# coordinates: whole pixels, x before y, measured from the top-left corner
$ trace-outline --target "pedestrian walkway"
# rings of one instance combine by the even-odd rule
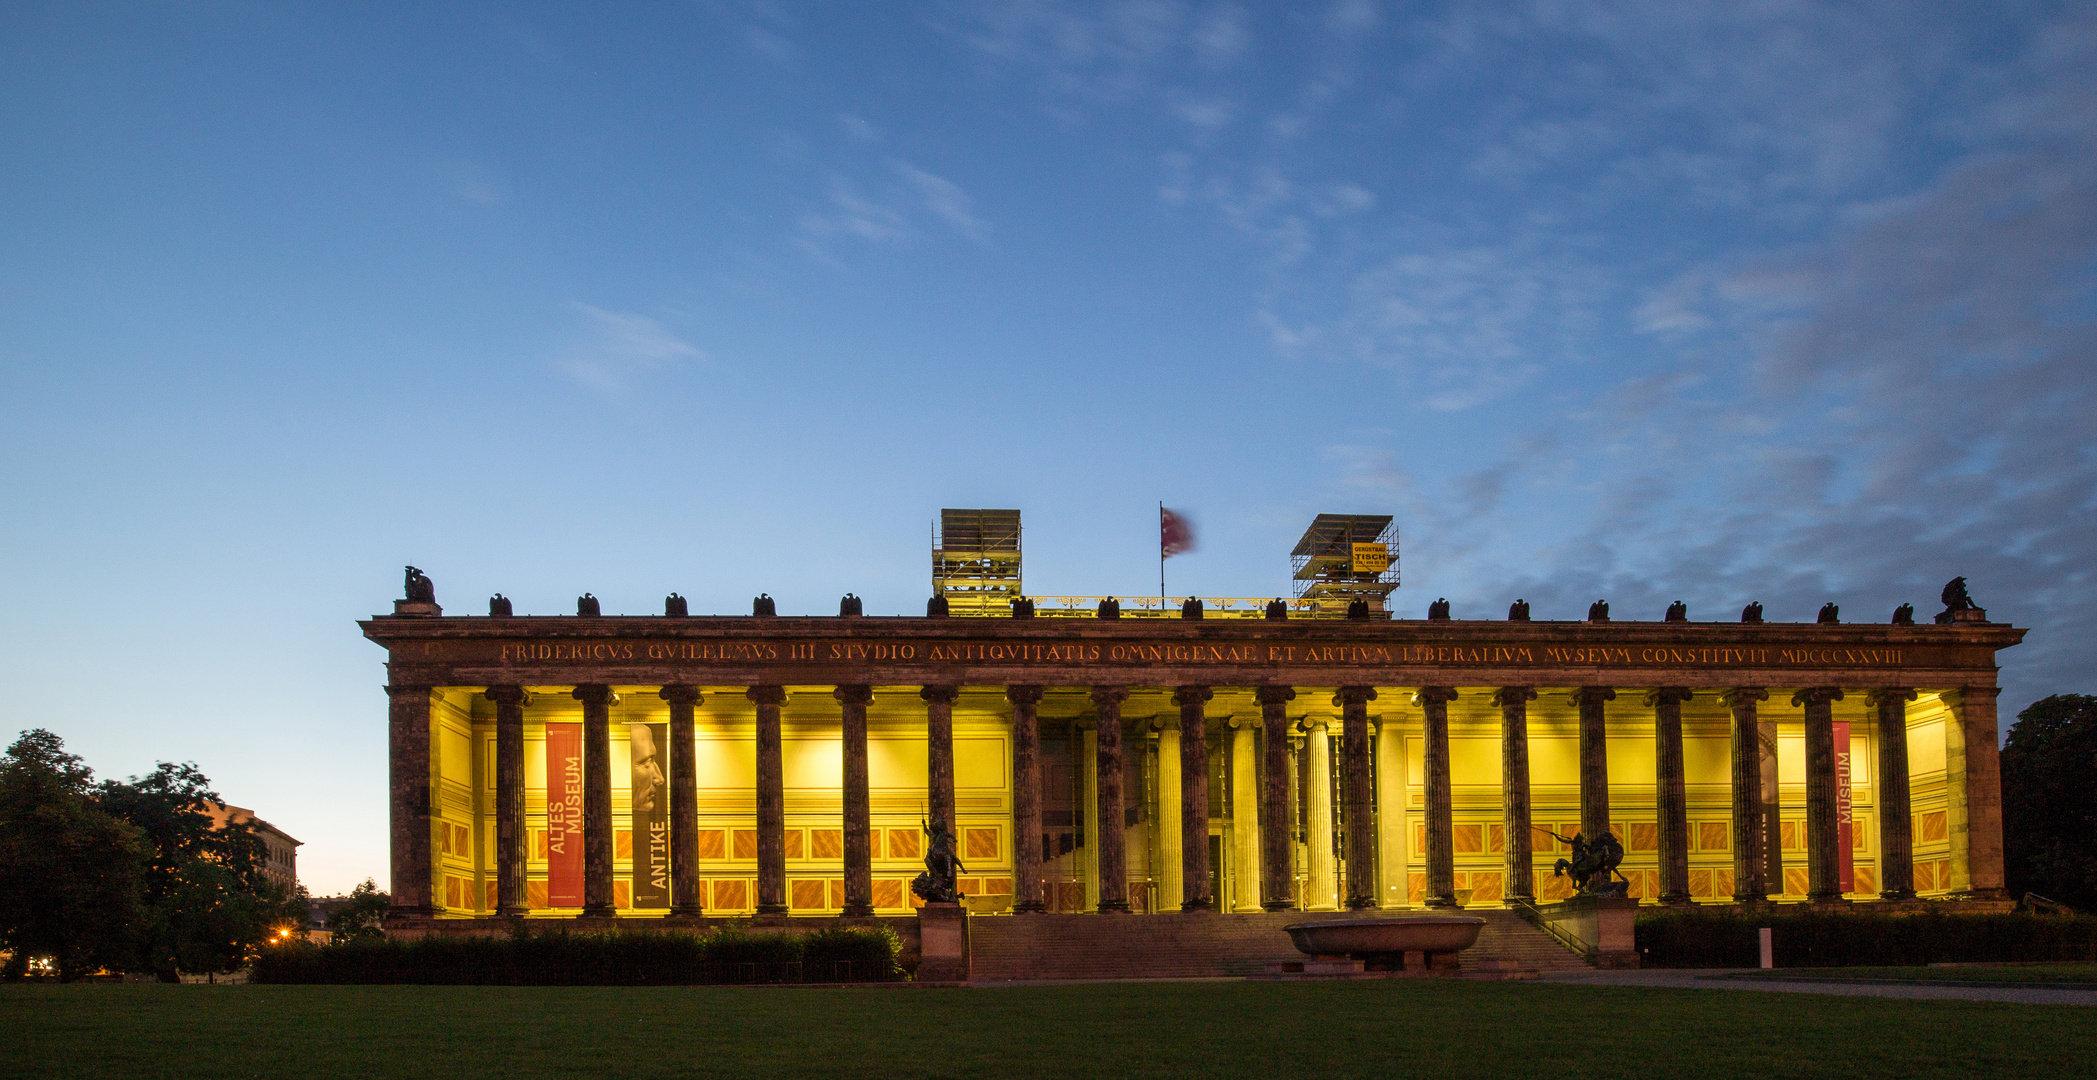
[[[1987,987],[1951,986],[1922,983],[1854,983],[1763,978],[1745,979],[1723,977],[1738,969],[1646,969],[1545,972],[1543,982],[1560,984],[1644,988],[1754,991],[1937,1000],[1956,1000],[2097,1006],[2097,991],[2058,989],[2042,987]]]

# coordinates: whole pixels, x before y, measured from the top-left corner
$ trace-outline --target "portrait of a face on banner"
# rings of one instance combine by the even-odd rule
[[[633,903],[634,909],[666,909],[670,906],[666,759],[668,724],[629,724],[631,763],[631,826],[634,838],[632,867]]]

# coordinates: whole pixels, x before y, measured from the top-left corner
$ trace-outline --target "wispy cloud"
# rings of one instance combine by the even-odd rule
[[[610,310],[577,301],[572,308],[586,320],[580,344],[556,362],[556,367],[579,384],[600,394],[617,395],[628,390],[636,379],[683,362],[701,360],[705,354],[652,317]]]
[[[924,208],[958,233],[980,243],[986,239],[985,226],[975,212],[975,201],[967,192],[951,181],[902,161],[891,161],[892,167],[916,192]]]

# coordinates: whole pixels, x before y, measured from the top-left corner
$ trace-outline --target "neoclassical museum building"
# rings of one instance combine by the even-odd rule
[[[1658,904],[2002,899],[1996,656],[2025,632],[1987,619],[1955,582],[1936,620],[1844,621],[1832,604],[1813,622],[1762,621],[1759,604],[1726,621],[1692,621],[1679,605],[1652,621],[1616,618],[1599,602],[1583,620],[1532,619],[1519,602],[1506,618],[1394,617],[1385,605],[1396,577],[1370,546],[1389,543],[1387,520],[1323,515],[1296,554],[1296,596],[1281,600],[1031,597],[1018,588],[1016,511],[1010,558],[999,563],[999,540],[952,517],[934,548],[934,597],[925,615],[869,617],[847,596],[834,616],[777,615],[768,597],[741,615],[692,615],[674,594],[659,615],[604,615],[587,595],[574,615],[518,616],[497,596],[486,615],[443,615],[430,580],[411,570],[408,599],[360,625],[387,652],[391,774],[391,888],[396,919],[909,915],[928,820],[950,823],[964,867],[959,881],[970,913],[1263,911],[1484,907],[1565,899],[1572,886],[1552,871],[1574,834],[1618,836],[1631,898]]]

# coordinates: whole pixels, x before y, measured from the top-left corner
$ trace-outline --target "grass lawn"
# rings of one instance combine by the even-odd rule
[[[1644,1077],[1943,1077],[2053,1075],[2090,1067],[2097,1040],[2097,1009],[1700,990],[1678,991],[1536,984],[1391,982],[1107,984],[991,990],[57,985],[0,986],[0,1067],[17,1077],[498,1077],[515,1080],[549,1077],[1057,1077],[1424,1077],[1622,1074]]]
[[[1896,980],[1922,983],[1939,982],[1978,982],[2041,986],[2058,983],[2097,985],[2097,964],[2081,963],[1976,965],[1967,966],[1925,967],[1908,966],[1886,967],[1791,968],[1749,973],[1748,978],[1806,978],[1840,980]]]

